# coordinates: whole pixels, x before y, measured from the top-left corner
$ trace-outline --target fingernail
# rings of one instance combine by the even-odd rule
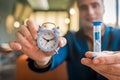
[[[87,64],[88,62],[86,59],[82,59],[82,62],[83,64]]]

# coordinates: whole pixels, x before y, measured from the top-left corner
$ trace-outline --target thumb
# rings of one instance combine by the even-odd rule
[[[63,37],[60,37],[59,47],[62,47],[66,45],[67,44],[67,40]]]
[[[10,41],[9,44],[10,48],[14,50],[21,50],[22,48],[22,46],[20,45],[21,44],[15,41]]]

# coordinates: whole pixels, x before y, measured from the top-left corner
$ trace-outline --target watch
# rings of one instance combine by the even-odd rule
[[[45,22],[47,23],[43,23],[41,27],[40,26],[37,40],[38,47],[43,51],[46,52],[50,52],[57,49],[59,42],[59,37],[60,33],[59,28],[54,25],[56,24],[49,22]],[[45,25],[47,24],[51,24],[55,26],[56,27],[52,28],[52,30],[47,29]]]

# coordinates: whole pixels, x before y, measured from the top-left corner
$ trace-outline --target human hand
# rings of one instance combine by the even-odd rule
[[[43,65],[48,63],[51,58],[51,56],[56,52],[54,51],[47,53],[40,50],[37,44],[37,40],[36,42],[37,39],[39,26],[36,25],[33,21],[29,20],[26,22],[26,27],[25,25],[21,25],[20,28],[16,34],[17,38],[17,41],[12,41],[9,43],[11,48],[14,50],[20,50],[32,59],[37,62],[42,63],[43,63]],[[59,48],[64,46],[66,43],[66,39],[64,37],[60,37],[60,41],[57,49],[59,49]]]
[[[93,52],[87,52],[86,55],[87,58],[84,58],[81,60],[82,64],[83,64],[91,68],[97,72],[104,76],[110,80],[120,80],[120,52],[113,52],[109,51],[111,52],[105,52],[97,53],[98,55],[99,53],[98,57],[91,59],[96,53]]]

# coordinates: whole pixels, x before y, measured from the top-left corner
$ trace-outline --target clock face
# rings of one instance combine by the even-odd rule
[[[43,51],[48,52],[52,51],[56,49],[58,45],[58,38],[56,34],[51,31],[47,30],[47,31],[40,33],[39,37],[38,35],[38,39],[37,42],[38,40],[38,45]]]

